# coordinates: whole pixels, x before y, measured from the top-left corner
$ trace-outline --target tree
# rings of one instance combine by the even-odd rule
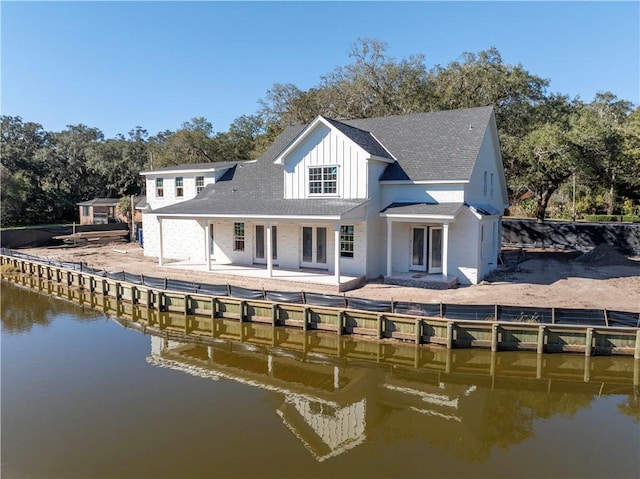
[[[38,208],[34,205],[45,204],[42,181],[48,174],[48,165],[39,157],[39,152],[48,147],[51,137],[40,124],[31,122],[24,122],[21,117],[2,116],[1,137],[1,163],[2,185],[1,194],[2,208],[1,223],[3,227],[28,224],[41,220]]]
[[[534,193],[536,200],[536,218],[540,223],[544,220],[547,207],[552,194],[575,172],[579,159],[579,153],[562,125],[555,123],[545,123],[525,136],[518,147],[518,154],[517,167],[520,174],[520,180]]]
[[[615,209],[618,189],[624,184],[635,180],[639,174],[637,161],[632,151],[624,147],[630,143],[634,135],[632,129],[625,129],[632,107],[631,102],[619,100],[611,92],[597,94],[593,101],[580,110],[579,114],[574,116],[573,127],[573,140],[578,146],[588,168],[593,181],[600,184],[604,181],[608,191],[607,214],[612,215]]]

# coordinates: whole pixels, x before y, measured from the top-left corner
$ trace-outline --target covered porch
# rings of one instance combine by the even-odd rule
[[[435,289],[445,289],[456,287],[458,283],[457,276],[449,274],[449,243],[449,225],[454,222],[457,215],[463,205],[459,203],[442,203],[438,204],[422,203],[392,203],[381,212],[381,216],[386,219],[386,247],[386,273],[383,281],[388,284]]]
[[[350,209],[329,215],[316,214],[296,215],[218,214],[196,215],[158,215],[159,243],[158,264],[162,266],[247,277],[336,286],[338,291],[344,291],[361,286],[366,275],[366,247],[364,231],[364,209],[361,201],[355,205],[349,204]],[[190,245],[181,251],[176,249],[176,242],[166,246],[166,238],[171,239],[179,235],[182,229],[184,236],[190,235]],[[181,260],[167,264],[166,256]],[[187,231],[187,223],[195,226]]]
[[[266,265],[255,264],[249,265],[207,263],[204,261],[182,260],[162,264],[163,268],[205,272],[222,275],[237,276],[245,278],[254,278],[258,280],[273,280],[335,287],[338,292],[343,292],[358,288],[365,284],[365,276],[342,275],[338,278],[333,274],[317,270],[291,269],[274,268],[269,272]]]

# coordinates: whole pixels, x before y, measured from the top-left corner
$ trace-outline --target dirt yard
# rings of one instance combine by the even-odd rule
[[[447,290],[434,290],[386,285],[379,281],[373,281],[361,288],[347,292],[347,296],[385,300],[397,300],[428,303],[435,302],[466,304],[494,304],[551,307],[569,307],[620,310],[636,312],[640,311],[640,258],[626,258],[610,250],[598,248],[585,256],[576,253],[546,250],[526,250],[519,263],[503,266],[487,280],[478,285],[464,286]],[[280,291],[301,291],[324,293],[333,293],[333,289],[311,284],[269,280],[249,279],[212,273],[181,270],[158,266],[156,259],[144,257],[142,249],[136,244],[112,243],[71,248],[41,248],[23,249],[19,252],[53,259],[84,262],[93,267],[110,271],[126,271],[130,273],[219,284],[228,283],[235,286]]]

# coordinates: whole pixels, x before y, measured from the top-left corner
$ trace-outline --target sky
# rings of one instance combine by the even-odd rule
[[[462,53],[497,48],[506,64],[521,65],[531,73],[550,80],[549,92],[558,92],[590,102],[598,91],[611,91],[621,99],[640,105],[640,2],[277,2],[16,2],[3,0],[0,5],[1,31],[1,113],[41,124],[47,131],[61,131],[68,125],[81,123],[101,129],[108,138],[141,125],[152,135],[165,130],[175,130],[193,117],[206,117],[217,131],[224,132],[236,118],[257,113],[260,101],[275,83],[292,83],[304,91],[318,84],[322,76],[350,63],[349,49],[360,38],[375,38],[388,44],[387,55],[398,60],[423,53],[427,68],[461,59]]]

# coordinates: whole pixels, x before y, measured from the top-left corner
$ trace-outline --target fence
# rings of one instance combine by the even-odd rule
[[[93,269],[84,263],[58,262],[4,249],[0,251],[2,264],[11,264],[22,273],[74,287],[159,311],[178,312],[187,315],[237,319],[241,321],[269,323],[274,326],[300,327],[304,330],[323,330],[343,334],[365,335],[381,339],[390,338],[413,341],[417,344],[438,344],[448,347],[485,347],[493,349],[532,349],[540,353],[558,351],[582,351],[586,354],[631,354],[640,359],[640,313],[594,309],[542,308],[501,305],[471,305],[399,302],[301,292],[281,292],[242,288],[226,284],[208,284]]]

